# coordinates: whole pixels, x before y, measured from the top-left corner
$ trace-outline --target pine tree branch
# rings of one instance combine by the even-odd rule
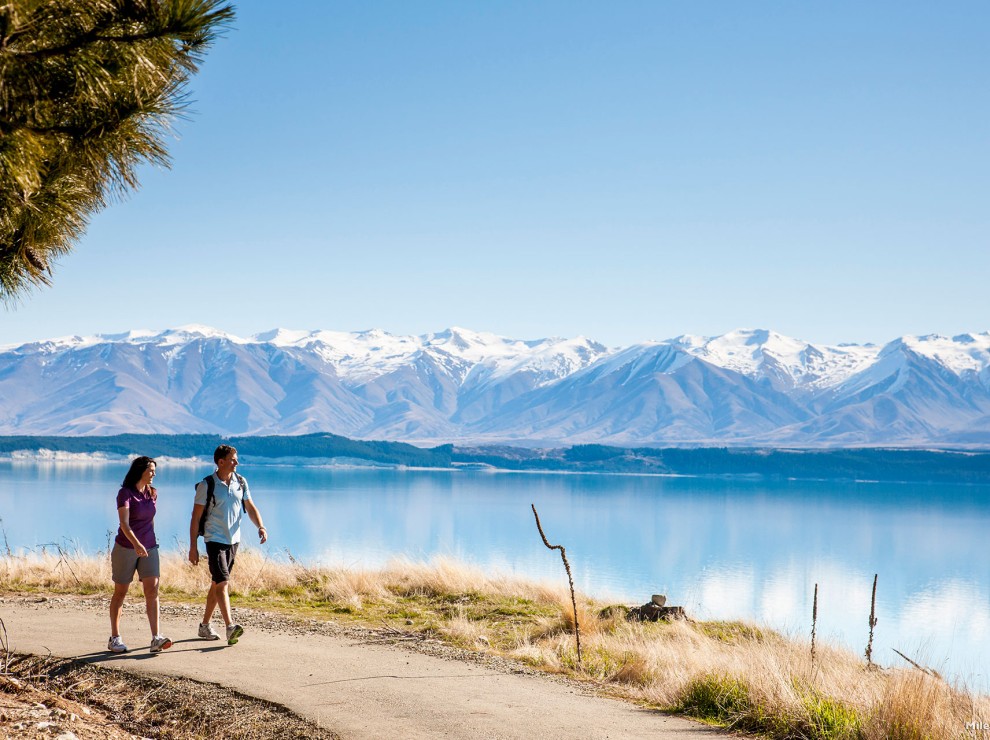
[[[185,42],[184,51],[206,44],[215,39],[219,28],[234,20],[234,9],[229,5],[217,7],[222,0],[204,0],[198,8],[191,9],[187,14],[170,18],[164,23],[148,30],[137,33],[115,35],[106,33],[116,25],[120,25],[120,19],[110,15],[86,32],[59,46],[33,49],[18,50],[15,46],[20,39],[31,39],[31,28],[16,30],[7,35],[0,46],[0,53],[6,53],[16,57],[43,58],[70,54],[98,42],[107,42],[124,44],[139,43],[143,41],[167,39]],[[154,22],[154,18],[132,18],[130,22],[140,25]]]
[[[8,303],[31,286],[50,284],[53,259],[70,251],[84,231],[89,218],[117,197],[138,186],[137,173],[140,163],[169,165],[165,134],[185,106],[184,88],[202,57],[202,51],[234,17],[232,6],[221,0],[0,0],[0,303]]]
[[[68,55],[97,43],[106,42],[125,44],[139,43],[144,41],[169,39],[184,42],[187,51],[207,42],[197,39],[190,40],[185,37],[193,33],[198,33],[198,27],[189,29],[180,27],[157,29],[140,33],[113,36],[90,33],[59,47],[19,51],[11,48],[0,49],[0,53],[7,53],[14,57],[25,58],[41,58]]]

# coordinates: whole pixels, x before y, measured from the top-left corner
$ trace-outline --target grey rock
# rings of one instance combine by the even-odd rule
[[[650,621],[655,622],[661,620],[686,619],[686,614],[682,606],[658,606],[651,602],[635,608],[631,609],[627,617],[627,621]]]

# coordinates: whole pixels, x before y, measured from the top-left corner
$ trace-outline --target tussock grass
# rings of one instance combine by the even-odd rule
[[[990,717],[990,699],[913,668],[872,668],[849,651],[818,643],[812,664],[809,646],[748,622],[626,622],[623,612],[579,594],[577,602],[584,660],[578,668],[569,590],[516,578],[488,575],[479,569],[445,559],[421,563],[398,560],[379,570],[307,567],[299,563],[276,563],[249,549],[240,552],[232,585],[235,605],[372,626],[385,624],[435,636],[462,647],[499,654],[538,668],[597,683],[611,693],[661,710],[688,714],[709,722],[778,738],[897,740],[965,738],[965,722]],[[109,557],[50,551],[23,556],[0,557],[0,590],[7,592],[109,593]],[[162,552],[162,588],[164,599],[200,601],[210,581],[205,565],[193,569],[179,553]],[[137,584],[132,597],[141,598]]]

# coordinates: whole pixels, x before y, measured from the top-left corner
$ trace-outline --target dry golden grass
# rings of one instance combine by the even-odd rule
[[[716,723],[781,738],[944,739],[966,737],[965,722],[990,718],[990,697],[978,696],[914,668],[872,669],[850,651],[819,644],[813,666],[808,645],[755,625],[738,622],[633,623],[619,613],[600,617],[604,605],[581,595],[578,600],[584,661],[577,666],[569,591],[516,578],[487,575],[479,569],[443,559],[426,564],[398,560],[377,571],[343,568],[309,568],[296,563],[277,563],[247,549],[240,553],[232,586],[235,605],[376,625],[388,620],[402,620],[410,630],[427,631],[460,646],[498,653],[547,670],[601,683],[613,693],[663,709],[691,714]],[[109,558],[49,552],[30,556],[0,558],[0,591],[109,592]],[[209,584],[205,564],[193,569],[180,553],[162,553],[162,584],[164,599],[200,599]]]

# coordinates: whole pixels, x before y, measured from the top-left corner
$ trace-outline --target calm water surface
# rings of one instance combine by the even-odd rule
[[[892,647],[985,692],[990,668],[990,487],[930,485],[435,471],[411,471],[252,466],[247,459],[239,471],[247,477],[271,535],[266,550],[279,559],[288,551],[305,562],[376,567],[399,555],[421,560],[445,554],[497,571],[566,583],[558,553],[547,550],[540,541],[529,506],[535,502],[550,541],[566,545],[578,589],[629,603],[643,603],[660,592],[698,618],[750,618],[796,635],[809,635],[814,584],[819,583],[819,635],[862,653],[866,645],[873,573],[879,574],[875,655],[881,664],[904,664]],[[11,549],[26,550],[48,543],[75,546],[91,553],[104,548],[115,525],[114,496],[128,465],[0,462],[0,513]],[[163,548],[186,550],[194,483],[213,468],[163,463],[159,468],[159,511],[156,527]]]

